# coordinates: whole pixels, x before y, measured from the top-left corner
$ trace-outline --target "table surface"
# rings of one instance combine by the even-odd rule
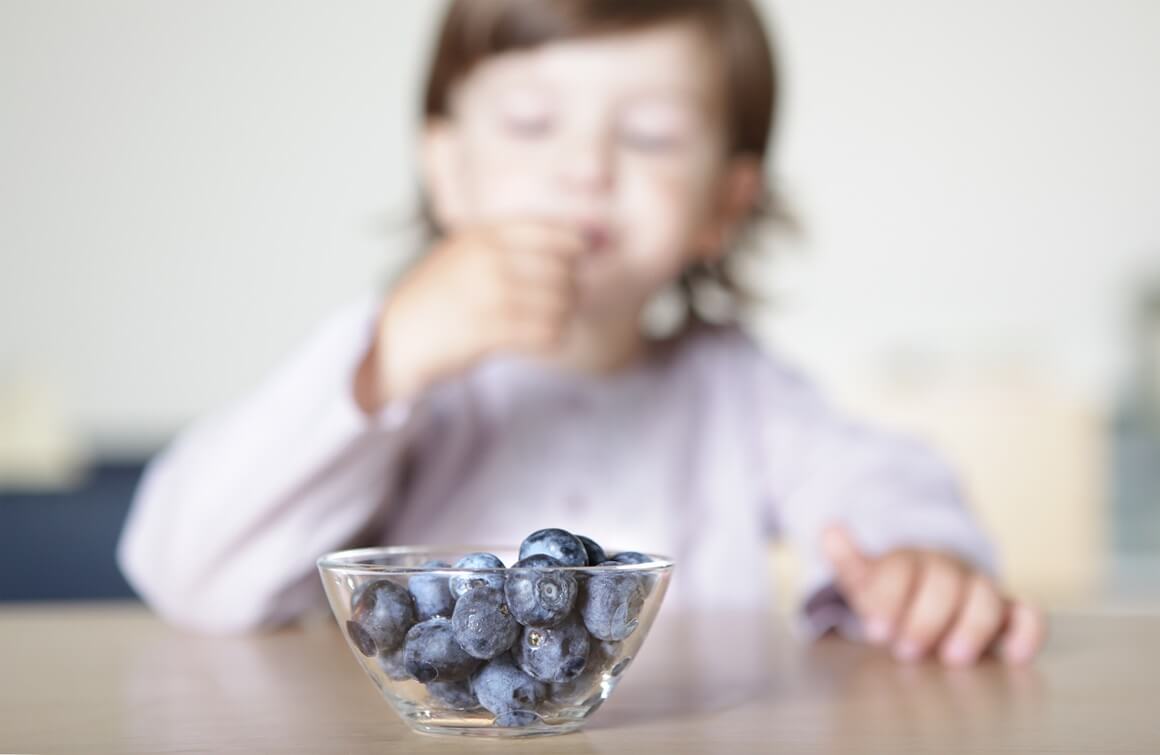
[[[653,752],[1037,752],[1160,753],[1160,615],[1054,615],[1047,651],[1034,666],[1015,670],[991,661],[973,669],[947,670],[932,664],[901,666],[879,652],[833,638],[802,645],[779,619],[661,616],[619,688],[580,733],[518,741],[467,740],[414,734],[398,719],[353,660],[333,622],[320,620],[274,633],[239,637],[200,637],[167,626],[134,604],[52,605],[0,607],[0,753],[131,752],[516,752],[552,753]]]

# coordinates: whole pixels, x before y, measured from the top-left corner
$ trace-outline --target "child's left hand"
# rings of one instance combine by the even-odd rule
[[[889,645],[898,660],[916,661],[935,651],[943,664],[959,666],[972,664],[993,646],[999,656],[1009,663],[1028,663],[1037,653],[1045,641],[1046,625],[1041,611],[1029,605],[1004,596],[990,578],[951,555],[933,551],[901,549],[874,558],[863,553],[842,527],[830,527],[823,536],[823,548],[837,574],[838,588],[861,620],[867,639],[875,645]]]

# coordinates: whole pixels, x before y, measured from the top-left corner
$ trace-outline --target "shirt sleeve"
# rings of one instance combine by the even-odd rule
[[[368,298],[332,317],[250,396],[192,425],[149,464],[137,492],[118,546],[118,561],[128,581],[154,610],[170,621],[201,631],[237,631],[288,622],[322,601],[314,563],[323,552],[357,544],[385,514],[411,438],[422,429],[423,402],[389,404],[376,417],[365,414],[354,401],[354,375],[372,343],[378,303]]]
[[[766,477],[774,522],[794,545],[803,566],[803,631],[814,638],[833,628],[853,637],[861,637],[861,628],[834,586],[834,573],[821,551],[821,534],[830,524],[842,523],[865,551],[875,556],[903,546],[947,551],[991,575],[996,571],[995,555],[990,542],[966,505],[954,472],[936,453],[912,439],[868,427],[838,415],[810,386],[790,372],[772,363],[765,366],[758,390],[763,406],[764,456],[768,464]]]

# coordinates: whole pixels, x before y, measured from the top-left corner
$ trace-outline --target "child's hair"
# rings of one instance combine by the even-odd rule
[[[691,22],[704,32],[724,61],[727,150],[730,156],[750,155],[764,163],[771,144],[777,111],[778,87],[774,56],[763,23],[751,0],[454,0],[446,13],[433,56],[423,100],[423,114],[428,121],[449,116],[449,103],[454,86],[480,62],[502,53],[532,48],[549,42],[643,29],[657,25],[681,21]],[[739,282],[730,264],[760,221],[786,220],[774,191],[765,190],[735,242],[716,264],[700,264],[685,271],[679,281],[689,322],[717,318],[704,309],[720,310],[723,298],[729,317],[754,297]],[[435,239],[442,233],[424,202],[423,214],[427,232]],[[699,304],[704,296],[711,304],[707,308]]]

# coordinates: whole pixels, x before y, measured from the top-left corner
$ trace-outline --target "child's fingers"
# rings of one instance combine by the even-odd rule
[[[913,590],[919,570],[919,556],[911,551],[897,551],[881,558],[877,563],[863,595],[861,606],[863,621],[867,640],[875,644],[885,644],[894,637]]]
[[[946,664],[956,666],[970,665],[976,661],[996,637],[1003,625],[1005,608],[1003,599],[989,579],[977,574],[969,579],[962,606],[951,630],[940,645],[940,658]]]
[[[505,336],[498,348],[509,348],[530,353],[550,354],[556,351],[563,343],[566,333],[566,324],[560,321],[542,320],[526,320],[510,324],[505,331]]]
[[[566,263],[557,258],[539,253],[514,252],[506,277],[501,315],[508,327],[506,331],[512,339],[506,345],[535,351],[550,350],[560,343],[575,310],[577,294],[571,270]]]
[[[501,245],[507,250],[524,250],[542,254],[549,254],[567,260],[574,260],[586,252],[587,244],[579,231],[564,226],[531,221],[514,221],[499,226],[494,230]]]
[[[507,323],[540,322],[561,324],[569,318],[573,309],[572,296],[568,293],[546,289],[529,289],[524,291],[510,293],[501,315]]]
[[[570,323],[573,309],[570,297],[547,290],[528,290],[514,296],[499,316],[500,326],[496,334],[498,348],[514,348],[520,350],[536,352],[552,351],[562,343]]]
[[[1020,602],[1013,602],[1008,611],[1007,626],[999,643],[1000,654],[1004,661],[1014,664],[1026,663],[1033,659],[1046,640],[1047,626],[1044,616],[1038,609]]]
[[[930,558],[922,565],[914,595],[906,611],[894,649],[894,654],[899,660],[912,661],[922,658],[944,634],[954,618],[961,599],[965,578],[962,568],[951,561],[940,558]]]
[[[872,559],[863,554],[844,527],[836,525],[825,528],[822,538],[823,552],[835,572],[839,588],[847,599],[856,602],[860,599],[872,569]]]
[[[544,289],[563,295],[574,293],[575,268],[568,260],[552,255],[546,255],[541,252],[523,249],[513,249],[504,254],[502,264],[507,283],[515,289],[516,294],[528,289]]]

